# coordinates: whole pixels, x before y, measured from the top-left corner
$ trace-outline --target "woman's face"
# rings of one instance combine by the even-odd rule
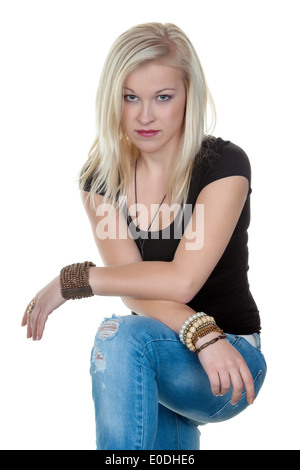
[[[186,91],[182,76],[182,72],[177,68],[165,65],[155,62],[151,62],[139,67],[129,75],[124,85],[124,97],[123,110],[121,124],[126,134],[133,143],[140,151],[142,156],[152,155],[161,158],[165,155],[173,158],[176,154],[181,136],[185,113],[186,99]]]

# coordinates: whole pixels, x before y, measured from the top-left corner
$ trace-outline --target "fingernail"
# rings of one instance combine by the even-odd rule
[[[232,406],[236,406],[238,402],[231,402]]]

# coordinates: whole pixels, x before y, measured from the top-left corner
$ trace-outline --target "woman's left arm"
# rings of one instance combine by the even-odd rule
[[[182,318],[189,314],[179,306],[189,309],[186,305],[202,287],[221,257],[232,235],[246,200],[250,184],[245,177],[233,176],[216,181],[205,187],[198,197],[197,204],[204,208],[204,223],[199,228],[197,218],[197,210],[195,210],[176,252],[173,262],[138,262],[133,264],[100,268],[90,268],[90,284],[94,294],[127,297],[144,299],[166,301],[166,309],[153,317],[166,322],[177,332]],[[248,402],[253,403],[255,394],[252,376],[242,356],[227,342],[219,342],[200,353],[199,359],[210,380],[212,392],[216,395],[227,393],[231,384],[233,386],[232,403],[237,403],[241,396],[244,383],[246,390]],[[27,325],[27,337],[41,340],[48,315],[66,301],[61,297],[59,276],[37,294],[35,301],[35,307],[31,316],[24,315],[22,325]],[[168,301],[178,302],[178,315],[168,307]],[[203,230],[204,244],[197,247],[198,230]],[[217,333],[211,333],[198,342],[195,346],[200,347],[202,342],[215,337]]]
[[[192,217],[179,244],[173,262],[140,262],[123,265],[103,267],[90,267],[89,272],[89,281],[94,295],[127,297],[137,299],[158,300],[176,302],[180,304],[187,304],[203,286],[221,257],[231,237],[241,213],[247,197],[249,186],[248,180],[241,176],[231,176],[211,183],[202,190],[198,197]],[[27,337],[35,339],[41,339],[48,316],[56,309],[66,301],[61,297],[59,275],[35,296],[35,308],[29,320],[27,315],[30,305],[26,310],[21,324],[28,327]],[[204,210],[204,217],[199,217],[203,210],[197,212],[197,206]]]
[[[143,299],[172,301],[187,304],[203,286],[217,264],[228,244],[235,228],[246,200],[249,188],[249,181],[243,176],[231,176],[214,182],[205,187],[198,196],[195,209],[191,219],[180,242],[172,262],[143,262],[126,265],[100,268],[90,268],[90,284],[95,295],[110,296],[131,297]]]

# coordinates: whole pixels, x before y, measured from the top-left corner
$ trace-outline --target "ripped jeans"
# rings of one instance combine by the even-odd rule
[[[97,333],[91,359],[91,371],[95,409],[97,450],[199,450],[200,433],[197,426],[227,420],[237,415],[248,406],[245,392],[236,406],[230,404],[232,389],[224,397],[216,397],[212,394],[208,378],[197,357],[180,342],[178,335],[159,321],[146,317],[128,315],[104,320]],[[227,340],[242,354],[254,378],[256,397],[262,385],[266,374],[266,363],[259,347],[255,348],[244,338],[234,335],[228,335]]]

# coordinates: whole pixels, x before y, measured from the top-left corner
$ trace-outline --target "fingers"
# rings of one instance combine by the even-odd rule
[[[37,331],[37,326],[38,320],[40,313],[40,309],[38,305],[36,305],[34,309],[30,315],[29,314],[30,323],[29,321],[30,324],[29,329],[30,327],[31,336],[34,341],[39,340],[38,334]]]
[[[239,401],[241,398],[243,392],[244,386],[242,378],[240,373],[239,370],[233,370],[230,375],[231,379],[232,387],[232,394],[231,401],[232,405],[236,405]]]
[[[230,376],[228,372],[226,371],[222,372],[219,372],[220,382],[220,391],[219,396],[223,396],[227,394],[229,392],[231,385]]]
[[[33,300],[29,305],[26,310],[22,320],[22,326],[27,326],[27,337],[28,339],[32,338],[35,342],[42,338],[45,326],[46,321],[48,317],[42,310],[40,306],[38,305],[37,301]]]
[[[208,375],[211,387],[211,390],[214,396],[220,396],[221,385],[220,384],[220,379],[219,375],[217,371],[213,371],[209,373],[208,374]]]
[[[36,294],[35,298],[28,306],[22,320],[22,325],[27,327],[27,337],[36,340],[40,340],[43,335],[46,322],[50,314],[67,301],[61,296],[60,278],[58,276]]]
[[[25,312],[23,317],[22,320],[21,326],[23,327],[27,325],[27,312]]]
[[[240,401],[245,387],[248,404],[253,404],[255,397],[255,390],[252,375],[245,362],[238,368],[233,368],[228,371],[226,369],[222,370],[214,371],[210,371],[209,377],[211,388],[213,395],[217,396],[223,396],[227,394],[232,386],[232,392],[231,401],[232,405],[236,405]]]
[[[35,300],[32,300],[29,305],[28,305],[26,309],[23,317],[22,320],[21,326],[26,326],[28,322],[28,318],[29,316],[32,312],[34,308],[35,304]]]
[[[242,365],[240,369],[241,376],[244,383],[245,388],[247,397],[247,400],[250,405],[254,403],[255,397],[255,390],[253,378],[251,373],[246,363],[242,364]]]
[[[30,338],[32,335],[32,324],[31,317],[35,307],[35,300],[32,300],[26,309],[23,317],[22,320],[21,326],[26,326],[27,324],[27,338]]]
[[[247,401],[250,405],[253,404],[255,397],[255,393],[254,382],[251,373],[248,368],[246,364],[242,364],[239,370],[233,371],[231,372],[231,376],[232,388],[233,388],[231,401],[232,405],[236,405],[240,400],[242,395],[245,387]]]

